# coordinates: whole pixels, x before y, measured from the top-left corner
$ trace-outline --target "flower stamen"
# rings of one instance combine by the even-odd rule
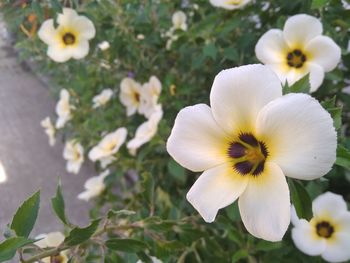
[[[65,33],[62,38],[63,41],[65,45],[69,46],[70,45],[74,45],[74,44],[76,40],[76,39],[75,35],[69,32],[67,33]]]
[[[329,222],[325,221],[320,221],[322,222],[317,223],[316,227],[316,231],[317,235],[323,238],[330,238],[334,232],[334,228]]]
[[[287,62],[288,66],[296,68],[301,68],[306,61],[307,59],[306,55],[302,53],[302,51],[298,49],[295,49],[287,54]]]

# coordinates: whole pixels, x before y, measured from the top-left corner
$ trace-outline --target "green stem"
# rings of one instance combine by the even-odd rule
[[[71,247],[65,246],[61,247],[59,247],[47,250],[32,257],[26,260],[21,260],[22,263],[32,263],[36,262],[41,259],[52,256],[52,255],[56,255],[61,252],[70,248]]]

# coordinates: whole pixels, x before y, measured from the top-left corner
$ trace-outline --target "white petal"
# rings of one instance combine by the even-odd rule
[[[250,178],[247,188],[239,198],[239,208],[242,220],[248,232],[257,237],[270,241],[280,241],[283,237],[290,223],[290,202],[289,191],[285,176],[280,168],[275,164],[270,162],[266,162],[263,174],[259,175],[255,178]]]
[[[331,168],[335,161],[336,153],[337,136],[333,125],[333,121],[329,113],[323,109],[319,102],[310,96],[305,94],[289,94],[275,100],[264,107],[259,114],[256,125],[256,131],[259,138],[266,143],[270,155],[268,158],[279,165],[286,176],[307,180],[318,178],[326,174]]]
[[[312,256],[319,255],[324,252],[326,247],[326,243],[324,239],[318,237],[315,228],[308,222],[304,219],[301,219],[299,224],[297,225],[292,230],[292,238],[297,248],[304,253]]]
[[[330,38],[326,36],[317,36],[308,42],[305,48],[306,53],[310,56],[310,61],[323,67],[324,71],[328,72],[334,69],[340,61],[341,57],[341,50],[339,46]]]
[[[345,212],[347,211],[347,205],[342,196],[329,192],[327,192],[323,194],[314,199],[312,204],[312,208],[314,216],[319,218],[326,217],[335,218],[341,215]]]
[[[344,262],[350,259],[350,233],[338,233],[331,242],[327,242],[327,245],[325,250],[322,254],[322,258],[329,262]]]
[[[227,162],[227,152],[229,144],[229,141],[224,133],[213,118],[210,107],[203,104],[199,104],[182,109],[179,113],[178,113],[170,136],[167,142],[167,151],[175,160],[183,166],[193,171],[202,171],[223,163]]]
[[[59,44],[55,44],[57,45],[51,45],[48,47],[47,54],[50,58],[56,62],[62,63],[68,61],[72,56],[71,49],[65,48],[61,45]]]
[[[79,161],[68,161],[66,167],[66,168],[69,173],[78,174],[82,163]]]
[[[95,37],[96,31],[94,25],[87,17],[83,16],[78,16],[74,21],[74,27],[78,30],[79,34],[79,37],[83,38],[87,40],[91,39]]]
[[[301,221],[301,220],[298,216],[296,212],[296,210],[294,206],[292,204],[291,211],[291,221],[294,226],[297,226]]]
[[[65,237],[64,236],[61,232],[50,232],[46,237],[46,241],[48,246],[51,247],[55,247],[59,245],[63,242]]]
[[[214,221],[218,210],[232,204],[242,193],[247,186],[248,178],[235,173],[231,163],[226,163],[205,171],[196,181],[187,194],[187,199],[201,215],[206,222],[210,223]]]
[[[221,71],[215,78],[210,95],[210,101],[214,118],[221,127],[229,134],[234,134],[240,132],[249,132],[254,129],[256,117],[262,107],[274,99],[282,96],[282,89],[280,81],[276,75],[268,67],[258,64],[254,65],[248,65],[229,69]]]
[[[310,63],[308,63],[308,65],[310,72],[309,78],[310,84],[310,92],[313,92],[317,90],[321,85],[324,79],[325,74],[324,69],[320,66],[316,64]]]
[[[48,19],[50,20],[46,20],[41,26],[38,32],[38,35],[40,39],[44,42],[49,45],[53,45],[57,43],[55,39],[55,37],[57,34],[56,30],[54,27],[53,19]]]
[[[232,10],[236,9],[241,8],[251,1],[251,0],[215,0],[210,0],[210,2],[213,6],[218,7],[220,7],[228,10]]]
[[[72,24],[72,23],[78,16],[77,12],[73,9],[69,8],[63,8],[63,13],[58,15],[57,21],[59,25],[66,26],[68,26]]]
[[[71,48],[72,49],[71,53],[73,58],[77,59],[81,59],[85,57],[88,54],[89,50],[89,42],[86,40],[81,40],[77,45]]]
[[[94,197],[93,193],[89,191],[85,191],[81,193],[76,197],[81,200],[88,201],[92,198]]]
[[[262,63],[267,64],[282,63],[286,64],[286,55],[289,49],[284,39],[282,30],[277,29],[271,29],[261,36],[257,43],[255,47],[255,53],[257,57]]]
[[[303,14],[298,14],[288,18],[284,26],[283,33],[286,40],[288,44],[291,48],[303,47],[306,43],[315,37],[321,35],[323,30],[321,22],[315,17],[309,15]]]

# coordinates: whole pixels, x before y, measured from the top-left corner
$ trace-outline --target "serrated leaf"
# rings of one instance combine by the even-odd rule
[[[12,228],[15,232],[17,236],[26,237],[28,237],[34,226],[38,215],[40,200],[40,191],[38,191],[24,202],[23,203],[18,209],[15,214],[12,221],[11,226],[11,230]]]
[[[68,236],[68,237],[65,238],[64,243],[65,245],[70,246],[74,246],[82,243],[90,239],[90,238],[96,231],[98,227],[101,220],[102,219],[98,219],[93,221],[92,222],[88,227],[84,228],[79,228],[77,227],[71,230]]]
[[[34,242],[34,240],[30,240],[26,238],[22,237],[12,237],[4,241],[0,244],[0,262],[2,262],[7,261],[11,259],[15,256],[17,249],[18,249],[26,245]]]
[[[114,238],[106,241],[105,244],[109,249],[119,251],[131,253],[135,253],[146,250],[148,248],[146,244],[144,242],[134,239],[124,239]]]
[[[337,156],[335,164],[339,166],[346,167],[344,168],[350,169],[350,150],[349,150],[343,146],[342,145],[338,145],[337,150]]]
[[[303,218],[309,221],[312,217],[312,202],[310,197],[308,193],[304,187],[301,183],[295,180],[289,180],[289,186],[291,195],[292,203],[294,206],[296,210],[296,212],[299,218]]]
[[[309,78],[309,74],[308,74],[296,82],[291,86],[288,89],[287,87],[288,92],[286,93],[309,93],[310,91],[310,85]]]
[[[65,205],[62,193],[62,191],[60,183],[59,183],[57,187],[56,194],[51,200],[52,207],[55,213],[60,220],[66,225],[68,224],[68,222],[65,213]]]

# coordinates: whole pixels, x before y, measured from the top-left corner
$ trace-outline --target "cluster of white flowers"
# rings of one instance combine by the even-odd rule
[[[105,189],[104,179],[109,175],[110,171],[106,170],[99,175],[88,179],[85,183],[84,185],[85,191],[81,193],[78,195],[78,199],[85,200],[83,201],[88,201],[93,198],[99,196]]]
[[[166,43],[166,49],[170,51],[172,43],[178,39],[178,35],[176,33],[177,30],[187,31],[188,27],[187,22],[187,18],[186,14],[182,11],[176,11],[172,16],[172,27],[166,32],[162,34],[162,36],[168,38],[168,39]]]

